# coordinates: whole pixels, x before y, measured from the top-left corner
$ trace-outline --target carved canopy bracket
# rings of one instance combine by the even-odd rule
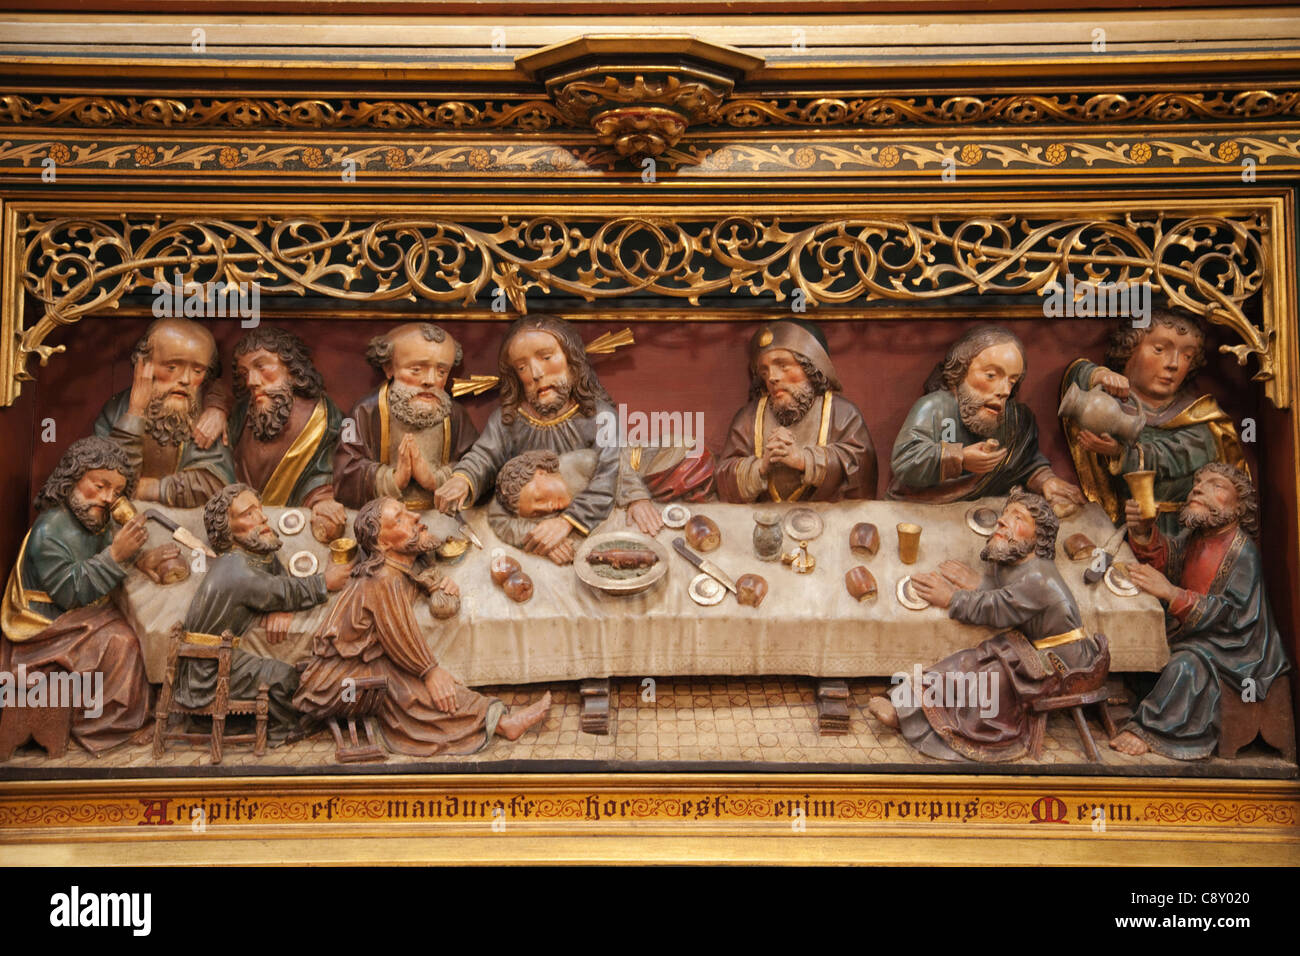
[[[503,292],[517,312],[527,312],[529,296],[570,296],[592,301],[643,295],[714,304],[740,293],[800,298],[808,306],[888,300],[926,305],[961,295],[1042,296],[1071,275],[1076,283],[1151,283],[1154,301],[1201,316],[1227,329],[1236,342],[1221,346],[1242,364],[1256,360],[1255,378],[1278,407],[1289,406],[1289,349],[1279,346],[1279,331],[1294,323],[1294,301],[1267,294],[1274,276],[1278,224],[1270,207],[1231,216],[1188,210],[1149,213],[1097,208],[1066,218],[1048,216],[1027,207],[1018,212],[958,218],[933,210],[880,216],[867,210],[848,216],[733,214],[668,216],[571,214],[502,215],[493,223],[432,215],[393,215],[360,221],[304,215],[261,215],[245,208],[222,215],[125,213],[109,217],[45,217],[29,211],[16,220],[22,290],[44,305],[44,314],[28,329],[21,324],[21,302],[6,303],[16,353],[8,380],[11,402],[34,354],[44,366],[52,351],[44,342],[54,328],[117,305],[126,297],[181,276],[186,283],[257,282],[260,295],[303,295],[370,303],[407,299],[470,306]]]
[[[558,112],[570,126],[593,128],[600,143],[635,161],[659,155],[676,144],[689,127],[713,123],[738,79],[762,65],[764,60],[734,49],[685,36],[637,37],[586,36],[518,57],[515,63],[531,77],[542,80]]]

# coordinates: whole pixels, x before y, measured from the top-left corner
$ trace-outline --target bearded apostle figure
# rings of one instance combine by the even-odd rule
[[[343,506],[334,498],[332,464],[340,432],[341,414],[324,390],[323,380],[301,339],[284,329],[261,327],[249,333],[237,343],[234,353],[235,408],[230,421],[230,435],[234,443],[235,479],[255,489],[264,505],[310,508],[313,535],[318,541],[327,542],[341,536],[347,521]]]
[[[1214,461],[1197,469],[1186,502],[1176,515],[1180,531],[1168,535],[1151,519],[1143,520],[1138,502],[1130,498],[1125,511],[1131,546],[1141,563],[1128,568],[1132,583],[1161,601],[1167,609],[1166,626],[1171,656],[1150,693],[1141,701],[1132,719],[1110,743],[1114,749],[1133,756],[1150,750],[1175,759],[1198,759],[1212,755],[1220,739],[1222,695],[1231,692],[1253,701],[1264,701],[1275,682],[1291,669],[1264,587],[1261,554],[1254,540],[1259,531],[1258,498],[1250,478],[1232,465]]]
[[[151,324],[132,352],[133,380],[131,388],[112,397],[104,406],[93,427],[96,435],[113,440],[125,451],[138,477],[134,498],[185,508],[202,506],[210,496],[234,478],[231,449],[223,436],[231,398],[219,381],[220,362],[214,336],[200,324],[184,318],[163,318]]]
[[[22,544],[10,575],[0,618],[5,638],[0,643],[0,670],[10,672],[104,675],[98,715],[74,708],[71,726],[72,738],[94,754],[127,741],[147,721],[148,689],[141,650],[135,633],[109,597],[127,576],[129,567],[147,540],[144,515],[136,515],[115,531],[110,524],[110,507],[119,497],[131,495],[137,478],[130,455],[110,439],[88,436],[71,444],[45,483],[36,501],[39,513]]]
[[[558,565],[573,561],[575,535],[586,535],[610,514],[620,493],[628,503],[627,520],[651,536],[662,530],[662,520],[641,480],[633,473],[624,474],[620,492],[619,449],[617,442],[597,442],[602,422],[616,418],[610,398],[588,362],[581,338],[570,324],[553,316],[533,315],[518,319],[506,333],[499,355],[501,401],[478,439],[457,464],[453,475],[434,492],[437,508],[451,514],[466,502],[483,499],[493,491],[496,475],[507,461],[526,451],[547,450],[560,454],[586,448],[596,450],[597,464],[589,483],[560,514],[540,521],[529,535],[524,550],[550,557]]]
[[[877,459],[872,439],[859,409],[844,397],[821,330],[808,321],[789,319],[764,324],[750,341],[751,401],[734,416],[717,474],[718,497],[729,502],[872,499],[876,497]]]
[[[925,393],[911,408],[895,440],[891,461],[893,480],[888,491],[890,498],[940,503],[1004,495],[1014,486],[1023,486],[1046,498],[1060,517],[1073,513],[1085,501],[1078,487],[1056,475],[1038,446],[1038,430],[1033,412],[1015,399],[1028,368],[1023,344],[1008,330],[995,326],[979,326],[959,337],[925,382]]]
[[[333,713],[342,695],[361,678],[385,678],[388,686],[377,715],[388,749],[410,755],[467,754],[483,749],[495,734],[513,740],[546,718],[552,700],[549,692],[527,707],[511,712],[500,699],[483,696],[463,686],[436,661],[412,609],[424,592],[417,573],[418,559],[438,544],[418,515],[393,498],[380,497],[361,508],[354,521],[354,535],[364,555],[313,641],[313,656],[303,673],[293,703],[305,714],[322,717]],[[443,577],[441,585],[456,594],[454,583]]]
[[[220,643],[222,631],[230,631],[236,639],[229,676],[229,696],[253,699],[260,684],[268,685],[272,740],[281,741],[299,722],[291,703],[299,676],[291,664],[245,651],[237,643],[257,619],[263,621],[268,643],[277,644],[287,636],[293,613],[314,607],[327,599],[327,592],[341,589],[352,567],[330,562],[324,572],[302,577],[290,576],[276,556],[283,544],[265,517],[256,491],[240,482],[227,486],[209,500],[203,514],[208,541],[218,556],[208,567],[182,621],[188,642],[212,645]],[[178,665],[174,686],[175,701],[187,707],[203,707],[211,703],[217,691],[217,660],[183,659]]]
[[[335,497],[354,509],[380,495],[397,498],[413,510],[424,511],[434,506],[433,492],[450,477],[454,464],[473,444],[479,434],[462,405],[445,390],[451,371],[462,362],[462,349],[458,342],[437,325],[408,323],[370,340],[366,354],[367,361],[385,376],[386,381],[354,406],[351,415],[355,428],[354,441],[340,440],[333,464]]]
[[[1022,758],[1029,749],[1030,706],[1034,700],[1058,694],[1067,675],[1097,670],[1096,685],[1100,686],[1106,674],[1100,642],[1083,631],[1079,607],[1054,562],[1059,519],[1043,497],[1014,488],[981,555],[986,567],[982,575],[959,561],[944,561],[936,571],[912,576],[915,593],[934,606],[947,609],[950,618],[971,625],[995,628],[1000,631],[974,648],[962,650],[927,668],[920,688],[907,681],[897,685],[888,697],[874,697],[868,703],[869,710],[884,724],[899,731],[920,752],[939,759],[998,762]],[[963,691],[960,702],[927,691],[960,685],[977,688],[979,701]]]
[[[1180,530],[1178,513],[1189,492],[1198,468],[1215,461],[1230,464],[1248,475],[1244,453],[1232,421],[1211,395],[1195,390],[1190,383],[1204,363],[1205,331],[1194,318],[1155,310],[1146,328],[1135,326],[1132,319],[1121,320],[1111,334],[1104,366],[1081,358],[1071,364],[1062,379],[1062,396],[1073,383],[1080,389],[1101,388],[1118,399],[1131,401],[1144,413],[1146,423],[1135,442],[1126,445],[1114,436],[1083,430],[1071,419],[1063,418],[1066,437],[1084,493],[1091,500],[1100,503],[1114,522],[1122,521],[1130,493],[1122,474],[1142,470],[1154,470],[1154,493],[1161,531],[1172,536]]]

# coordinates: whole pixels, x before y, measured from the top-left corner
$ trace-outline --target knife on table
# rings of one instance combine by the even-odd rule
[[[1093,584],[1102,579],[1113,563],[1116,554],[1128,531],[1128,527],[1126,523],[1114,533],[1107,541],[1103,549],[1102,560],[1102,568],[1097,571],[1095,567],[1096,555],[1085,571],[1083,577],[1086,584]]]
[[[711,562],[692,551],[687,545],[683,537],[677,537],[673,542],[674,549],[701,571],[718,581],[734,595],[737,591],[735,584],[723,571]]]
[[[475,546],[480,549],[484,548],[483,544],[464,518],[460,510],[456,510],[453,515],[468,540]]]
[[[151,509],[144,512],[146,519],[153,520],[170,530],[174,540],[188,548],[201,551],[208,557],[215,559],[217,555],[193,533],[155,510]]]

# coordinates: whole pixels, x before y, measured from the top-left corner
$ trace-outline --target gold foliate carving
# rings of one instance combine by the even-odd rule
[[[122,215],[114,220],[25,216],[19,229],[23,285],[45,308],[33,327],[18,330],[18,378],[26,378],[27,356],[50,357],[43,342],[52,330],[163,282],[257,282],[261,295],[311,295],[363,303],[405,299],[469,305],[502,290],[516,312],[526,312],[529,292],[579,297],[589,302],[641,294],[683,299],[697,306],[703,297],[770,293],[777,302],[797,291],[808,306],[887,300],[923,304],[965,294],[1043,296],[1071,275],[1076,283],[1150,283],[1165,302],[1224,326],[1239,341],[1222,347],[1243,364],[1253,356],[1259,364],[1254,379],[1268,383],[1276,379],[1275,330],[1282,318],[1266,314],[1261,328],[1246,316],[1243,306],[1263,289],[1269,272],[1268,221],[1258,212],[1238,217],[1119,213],[1090,217],[1038,220],[1014,214],[959,219],[938,215],[872,216],[792,221],[761,215],[730,215],[719,218],[502,216],[498,224],[415,217],[357,223],[304,216],[218,219],[198,216]],[[1269,389],[1275,402],[1286,403],[1285,392]]]
[[[710,114],[709,125],[744,129],[762,127],[890,128],[963,126],[980,124],[1024,127],[1063,123],[1081,126],[1106,126],[1125,122],[1176,123],[1187,121],[1247,122],[1300,116],[1300,90],[1257,90],[1112,92],[1081,94],[898,95],[828,96],[767,98],[750,94],[729,96]],[[398,96],[382,99],[227,97],[143,97],[100,95],[22,95],[0,95],[0,123],[9,126],[67,126],[88,128],[394,130],[514,129],[536,131],[557,127],[587,129],[588,116],[564,111],[542,95],[526,95],[518,99],[475,99],[463,97],[406,99]]]
[[[405,100],[400,99],[362,100],[343,99],[200,98],[57,95],[37,98],[13,94],[0,97],[0,122],[13,126],[70,126],[92,128],[228,129],[239,130],[296,129],[308,130],[509,129],[539,131],[570,124],[547,98],[537,97],[517,102],[486,100],[471,102],[462,98]]]

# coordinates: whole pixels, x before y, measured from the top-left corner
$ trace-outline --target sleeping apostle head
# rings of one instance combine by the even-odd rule
[[[227,486],[209,500],[204,509],[204,525],[210,545],[219,555],[237,546],[254,555],[272,554],[280,549],[282,541],[271,527],[264,513],[257,493],[247,485],[235,483]]]
[[[98,534],[107,527],[111,507],[118,498],[131,495],[136,482],[136,474],[125,452],[112,440],[99,437],[86,437],[73,442],[65,452],[43,486],[36,502],[39,511],[64,505],[89,533]]]
[[[194,426],[200,414],[202,391],[205,384],[220,376],[220,362],[214,338],[206,328],[186,318],[163,318],[152,323],[133,349],[132,360],[135,375],[129,401],[129,410],[144,419],[146,433],[160,445],[174,447],[191,440]]]
[[[462,349],[458,342],[438,326],[427,323],[409,323],[396,327],[385,334],[371,339],[366,350],[367,361],[388,379],[387,398],[392,415],[405,425],[415,429],[429,428],[440,423],[451,411],[451,398],[446,389],[450,372],[462,361]]]
[[[522,518],[539,518],[563,512],[572,503],[572,495],[561,473],[559,456],[553,451],[537,450],[524,453],[512,459],[503,466],[497,477],[497,497],[507,511]]]

